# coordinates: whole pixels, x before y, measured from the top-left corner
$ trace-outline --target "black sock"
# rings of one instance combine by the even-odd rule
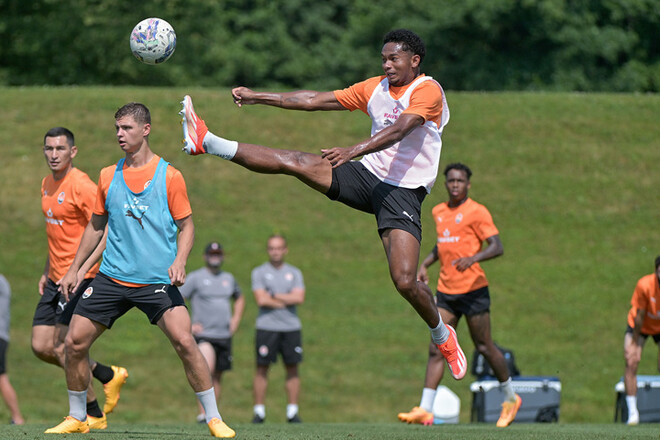
[[[100,408],[97,400],[93,400],[95,401],[89,402],[87,404],[87,414],[93,417],[94,417],[98,418],[103,417],[103,413]]]
[[[112,380],[114,376],[114,372],[111,367],[106,366],[97,362],[95,367],[92,371],[92,376],[101,382],[101,383],[105,384]]]

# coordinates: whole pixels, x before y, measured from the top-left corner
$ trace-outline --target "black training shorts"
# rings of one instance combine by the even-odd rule
[[[177,287],[170,284],[153,284],[141,287],[130,287],[124,286],[114,281],[105,275],[98,273],[92,283],[82,294],[74,313],[83,316],[101,324],[110,329],[114,322],[134,306],[138,308],[147,315],[151,323],[155,325],[166,311],[177,306],[185,306],[184,301]]]
[[[361,163],[357,161],[352,161],[332,169],[332,184],[326,195],[329,199],[341,202],[355,209],[376,215],[379,234],[383,234],[386,229],[400,229],[410,233],[421,243],[421,205],[427,193],[424,187],[413,189],[398,187],[383,182],[373,174]]]
[[[6,356],[9,343],[5,340],[0,338],[0,375],[4,374],[7,372],[6,367]]]
[[[302,362],[302,338],[300,329],[296,331],[282,332],[257,329],[255,341],[257,365],[265,366],[276,362],[278,353],[280,353],[283,361],[285,365],[294,365]]]
[[[215,372],[221,372],[231,370],[232,366],[232,338],[209,338],[201,336],[193,336],[198,344],[205,342],[211,344],[215,353]]]
[[[86,278],[81,283],[79,287],[70,297],[69,302],[66,302],[64,296],[58,291],[58,287],[52,280],[48,279],[46,286],[44,288],[44,292],[36,308],[33,319],[33,326],[40,325],[44,325],[53,326],[57,323],[68,326],[71,320],[72,315],[80,295],[90,284],[93,278]]]
[[[655,334],[651,335],[643,333],[641,333],[641,337],[645,340],[650,336],[651,336],[656,344],[660,344],[660,334]],[[632,336],[633,330],[631,326],[627,325],[625,333],[630,333]]]
[[[488,285],[479,289],[463,294],[447,294],[437,291],[436,294],[436,301],[437,307],[447,310],[459,318],[463,315],[468,316],[474,316],[485,312],[489,312],[490,304],[490,299]]]

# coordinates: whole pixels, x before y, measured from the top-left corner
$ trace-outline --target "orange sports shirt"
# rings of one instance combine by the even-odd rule
[[[486,286],[488,282],[484,271],[478,263],[474,264],[464,272],[459,272],[452,262],[459,258],[472,256],[481,250],[484,241],[488,238],[499,234],[490,214],[486,207],[469,198],[458,207],[450,208],[446,202],[439,204],[432,209],[432,214],[436,225],[438,254],[441,266],[437,287],[438,291],[447,294],[465,294]]]
[[[171,213],[174,220],[180,220],[192,214],[191,206],[188,198],[187,191],[184,179],[180,171],[169,165],[166,170],[166,180],[168,204]],[[123,173],[124,179],[129,189],[136,193],[142,192],[151,182],[156,170],[160,157],[156,155],[144,166],[137,168],[128,167],[124,164]],[[113,179],[117,164],[101,169],[98,184],[99,188],[94,209],[94,213],[98,215],[104,215],[107,213],[105,207],[105,202],[109,187]]]
[[[186,185],[182,174],[176,169],[169,164],[166,169],[166,181],[168,205],[171,214],[174,220],[180,220],[192,214],[192,210],[187,193]],[[123,173],[124,179],[126,184],[130,190],[136,193],[142,192],[150,183],[156,171],[160,158],[157,154],[144,166],[137,168],[128,167],[124,164]],[[105,202],[110,185],[113,179],[117,164],[101,169],[99,179],[98,192],[94,209],[94,214],[101,215],[107,214],[105,207]],[[117,283],[131,287],[138,287],[144,285],[112,279]]]
[[[46,231],[48,242],[49,268],[48,278],[55,282],[59,281],[65,274],[73,261],[85,228],[91,217],[97,190],[96,184],[82,171],[76,168],[72,168],[65,177],[56,182],[51,173],[42,180],[41,193],[41,203],[46,225]],[[96,263],[85,276],[92,279],[98,271],[100,263]]]
[[[410,105],[403,113],[412,113],[423,117],[425,121],[431,121],[436,123],[436,125],[441,126],[442,106],[442,91],[434,81],[426,81],[415,88],[410,98]],[[374,90],[385,77],[385,74],[377,77],[373,77],[344,89],[334,91],[335,96],[342,106],[351,111],[359,109],[368,115],[367,106]],[[398,100],[403,95],[411,84],[399,87],[395,87],[390,85],[389,89],[391,97]]]
[[[646,310],[641,331],[643,333],[647,335],[655,335],[660,334],[660,287],[657,275],[655,273],[644,276],[640,279],[637,284],[631,299],[631,308],[628,314],[628,325],[634,328],[634,321],[638,310]]]

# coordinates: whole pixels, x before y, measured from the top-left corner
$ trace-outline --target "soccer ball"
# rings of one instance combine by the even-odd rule
[[[176,45],[176,35],[172,26],[165,20],[158,18],[147,18],[138,23],[134,28],[130,37],[130,47],[132,52],[137,59],[147,64],[157,64],[162,63],[169,59],[175,51]]]

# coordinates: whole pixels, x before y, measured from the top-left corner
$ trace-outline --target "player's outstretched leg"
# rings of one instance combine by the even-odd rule
[[[120,391],[129,376],[127,370],[123,367],[111,366],[114,373],[112,380],[103,385],[105,396],[105,401],[103,411],[106,415],[112,413],[120,398]]]
[[[465,375],[467,371],[467,361],[465,355],[458,342],[455,330],[449,325],[445,325],[451,334],[445,343],[436,345],[446,360],[452,375],[456,380],[462,379]]]
[[[184,137],[183,144],[184,144],[183,151],[191,155],[197,155],[207,153],[215,155],[225,159],[230,160],[234,157],[238,148],[238,143],[234,141],[230,141],[220,137],[216,136],[209,132],[204,120],[200,119],[195,112],[190,96],[186,95],[181,103],[183,108],[179,113],[182,117],[183,133]]]

